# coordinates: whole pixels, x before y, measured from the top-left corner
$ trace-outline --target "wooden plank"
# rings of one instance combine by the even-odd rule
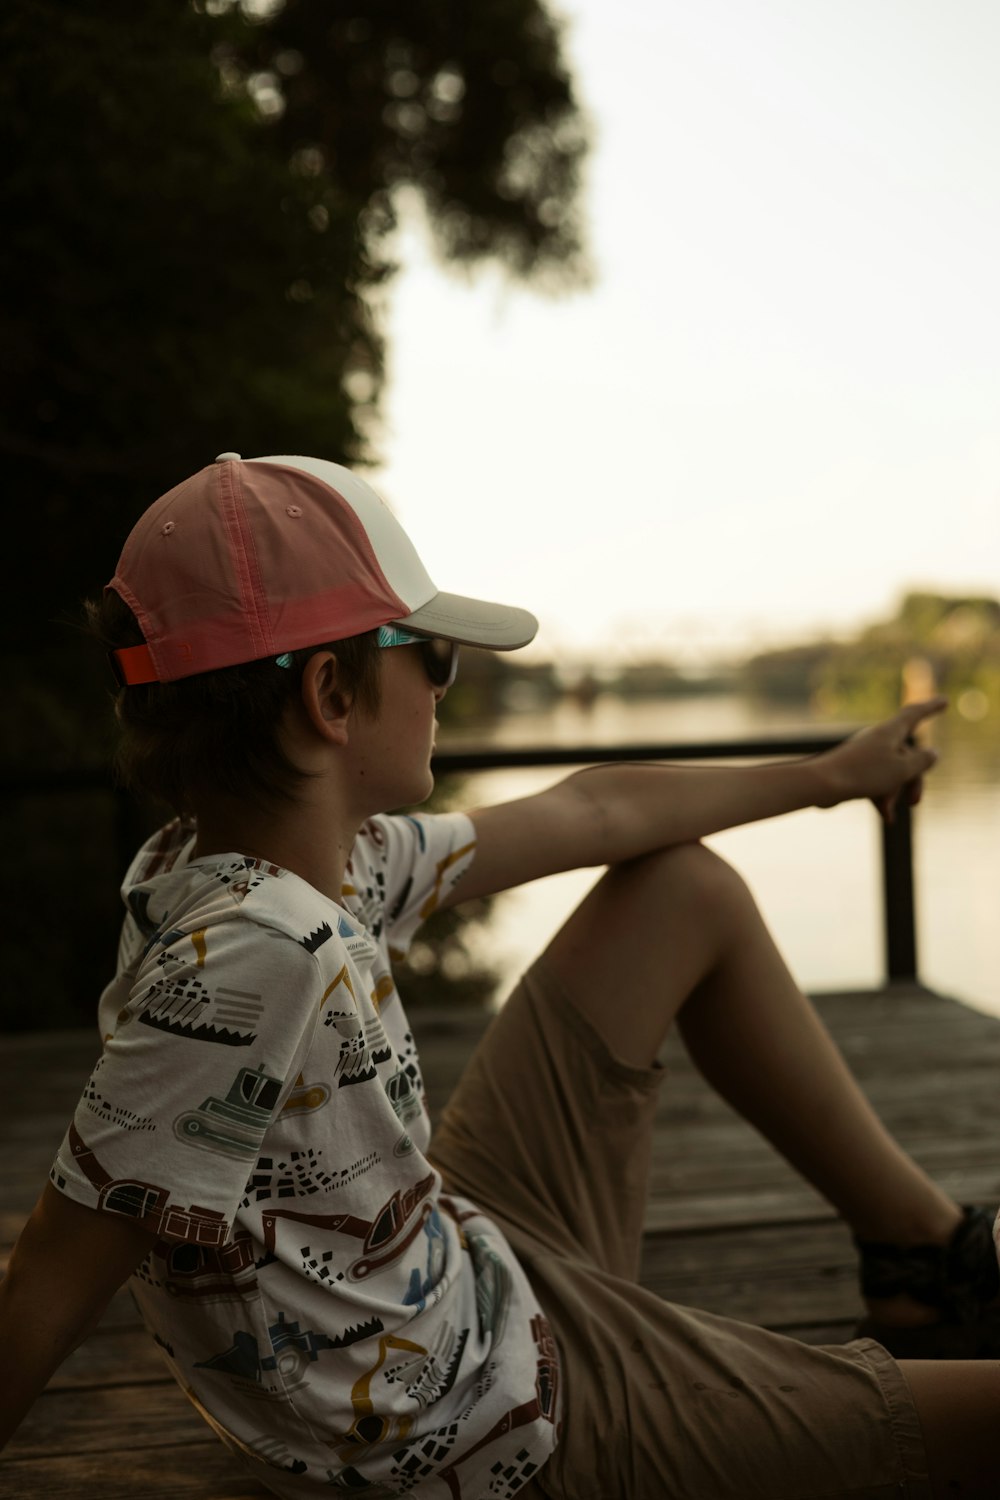
[[[203,1442],[208,1428],[171,1379],[135,1386],[125,1384],[98,1386],[87,1391],[85,1400],[79,1390],[49,1390],[40,1399],[5,1450],[5,1457],[42,1461],[51,1453],[73,1454],[144,1453],[152,1449],[169,1448],[189,1442]]]
[[[131,1319],[118,1321],[106,1315],[97,1329],[64,1362],[48,1386],[48,1393],[82,1391],[101,1386],[123,1385],[133,1388],[140,1385],[163,1384],[172,1386],[174,1381],[133,1304]]]
[[[641,1274],[642,1284],[666,1300],[782,1330],[817,1321],[851,1328],[861,1314],[856,1259],[850,1234],[843,1224],[831,1218],[817,1222],[749,1228],[739,1234],[704,1232],[648,1236],[645,1242]]]
[[[240,1465],[202,1423],[205,1438],[177,1445],[150,1443],[144,1448],[123,1449],[116,1439],[105,1452],[51,1453],[37,1459],[27,1458],[0,1460],[0,1497],[4,1500],[95,1500],[196,1500],[258,1500],[274,1494],[245,1477]]]
[[[759,1188],[755,1185],[740,1189],[712,1185],[703,1191],[670,1198],[652,1197],[647,1208],[646,1232],[686,1231],[711,1226],[739,1233],[757,1224],[794,1223],[813,1216],[822,1202],[807,1189]],[[976,1175],[960,1167],[953,1172],[935,1171],[932,1176],[956,1201],[990,1207],[1000,1202],[995,1171],[992,1164]]]

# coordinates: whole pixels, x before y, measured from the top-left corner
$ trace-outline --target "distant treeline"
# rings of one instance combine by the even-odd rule
[[[768,702],[802,706],[830,718],[869,718],[892,712],[899,703],[904,680],[908,695],[944,691],[958,703],[965,718],[980,719],[1000,715],[1000,601],[986,597],[959,597],[916,591],[906,594],[892,618],[863,627],[851,640],[824,639],[756,654],[741,663],[722,665],[695,675],[662,657],[625,665],[612,672],[582,669],[571,678],[554,663],[529,663],[488,652],[465,651],[459,679],[441,708],[445,724],[486,722],[498,713],[523,708],[544,708],[569,695],[584,704],[603,692],[626,698],[694,696],[728,691],[745,693]]]
[[[745,663],[740,674],[741,685],[755,695],[768,700],[809,704],[827,716],[871,717],[892,711],[899,703],[902,680],[913,693],[944,692],[956,702],[969,720],[1000,715],[1000,601],[987,597],[956,597],[927,592],[906,593],[894,617],[862,629],[852,640],[825,640],[758,654]]]

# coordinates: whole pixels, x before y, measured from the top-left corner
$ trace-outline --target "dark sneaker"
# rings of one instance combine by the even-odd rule
[[[905,1247],[885,1243],[856,1241],[860,1256],[861,1293],[868,1298],[887,1298],[904,1294],[941,1313],[939,1321],[916,1327],[895,1327],[868,1316],[856,1328],[856,1336],[874,1338],[898,1359],[955,1359],[1000,1358],[1000,1272],[992,1232],[993,1212],[968,1206],[948,1245]]]

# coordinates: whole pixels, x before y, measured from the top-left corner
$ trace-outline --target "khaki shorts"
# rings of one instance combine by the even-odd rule
[[[465,1070],[434,1137],[432,1154],[450,1187],[478,1203],[501,1226],[529,1276],[561,1349],[564,1406],[561,1436],[554,1454],[526,1492],[560,1500],[834,1500],[931,1500],[917,1413],[896,1362],[872,1340],[828,1347],[809,1346],[760,1328],[665,1302],[637,1285],[653,1119],[663,1069],[633,1069],[614,1058],[598,1035],[537,964],[517,987]]]

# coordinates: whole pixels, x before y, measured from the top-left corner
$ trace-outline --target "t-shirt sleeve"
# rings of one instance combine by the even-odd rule
[[[134,1217],[160,1236],[219,1246],[226,1242],[269,1123],[281,1109],[311,1046],[323,991],[318,962],[302,943],[275,928],[238,917],[198,931],[173,933],[144,957],[114,1029],[82,1095],[50,1175],[54,1186],[85,1206]]]
[[[385,936],[392,956],[397,959],[406,953],[418,928],[437,908],[444,896],[451,891],[475,855],[475,831],[471,819],[464,813],[382,816],[371,821],[371,827],[381,842],[385,874]]]

